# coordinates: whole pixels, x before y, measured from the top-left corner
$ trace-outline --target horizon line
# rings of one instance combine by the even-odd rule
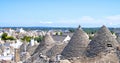
[[[18,28],[27,27],[37,27],[50,28],[77,28],[79,27],[71,26],[73,27],[68,26],[0,26],[0,28],[8,28],[6,27],[11,28],[9,27],[13,28],[13,27],[17,28],[18,27]],[[100,26],[96,26],[92,27],[94,26],[87,27],[83,26],[82,28],[99,28],[103,26],[98,27]],[[120,28],[120,27],[113,27],[107,26],[109,27],[105,26],[108,28]]]

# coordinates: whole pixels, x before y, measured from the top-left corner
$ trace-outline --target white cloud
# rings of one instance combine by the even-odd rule
[[[120,22],[119,24],[120,20],[120,15],[112,15],[114,16],[109,16],[105,17],[105,22],[110,26],[119,26]]]
[[[54,22],[44,21],[45,22],[42,21],[38,23],[43,24],[52,24]]]
[[[120,19],[120,15],[113,15],[115,16],[111,16],[101,17],[103,18],[99,17],[101,18],[96,18],[89,16],[83,16],[79,18],[74,19],[70,19],[69,21],[69,19],[65,19],[57,20],[53,22],[50,22],[48,21],[49,22],[43,21],[39,23],[43,24],[50,24],[48,25],[54,24],[56,26],[75,26],[80,25],[84,27],[84,26],[87,27],[99,27],[103,25],[107,25],[105,26],[110,27],[118,26],[119,24]]]
[[[114,16],[109,16],[105,18],[112,21],[120,21],[120,15],[112,15]]]
[[[109,23],[109,25],[113,25],[113,23]]]
[[[94,21],[95,19],[90,16],[83,16],[79,19],[82,21]]]
[[[66,20],[63,19],[55,22],[53,23],[65,25],[68,26],[66,25],[70,26],[72,25],[75,26],[79,25],[84,26],[88,26],[86,27],[90,26],[94,26],[99,25],[99,23],[102,21],[96,21],[96,19],[90,16],[82,16],[82,17],[75,19],[68,20],[70,19],[67,20],[65,19]]]
[[[63,23],[66,24],[64,23],[69,24],[74,24],[78,23],[76,24],[81,23],[90,23],[95,21],[95,19],[93,17],[89,16],[82,16],[82,17],[75,19],[69,19],[71,20],[67,19],[69,20],[64,19],[66,20],[63,19],[56,22],[59,23]]]

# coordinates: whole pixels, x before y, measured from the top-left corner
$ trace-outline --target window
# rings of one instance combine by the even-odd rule
[[[112,44],[107,44],[107,47],[112,47]]]

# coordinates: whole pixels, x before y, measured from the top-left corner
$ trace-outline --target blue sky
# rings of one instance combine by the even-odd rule
[[[105,25],[109,27],[120,27],[120,0],[0,0],[0,26],[4,27],[5,26],[36,26],[59,27],[76,27],[80,24],[83,27],[99,27],[103,25]]]

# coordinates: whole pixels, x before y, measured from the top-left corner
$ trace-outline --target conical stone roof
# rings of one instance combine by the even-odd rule
[[[120,45],[120,38],[119,35],[116,39]]]
[[[23,43],[20,47],[20,52],[25,52],[26,49],[27,51],[27,46],[28,46],[27,42],[23,42]]]
[[[45,54],[46,54],[46,53],[50,48],[54,46],[55,42],[51,36],[49,32],[45,35],[45,36],[43,41],[39,44],[34,53],[34,54],[38,52]]]
[[[55,43],[55,42],[51,36],[49,31],[45,36],[44,38],[44,42],[41,42],[41,44],[48,45],[48,46],[54,43]]]
[[[50,58],[55,58],[57,54],[61,54],[61,53],[67,44],[68,43],[63,43],[61,44],[57,44],[52,47],[49,51],[47,51],[46,55]]]
[[[38,46],[39,45],[30,46],[29,44],[27,47],[27,50],[25,51],[29,52],[30,55],[32,55]]]
[[[87,46],[89,42],[89,39],[87,34],[82,30],[80,26],[79,26],[74,33],[71,39],[67,45],[64,49],[61,54],[63,54],[61,55],[65,57],[63,58],[69,59],[67,58],[78,57],[82,57],[80,56],[84,54],[82,53],[86,50],[85,49]]]
[[[87,57],[95,57],[101,54],[101,53],[106,54],[109,52],[110,54],[110,51],[114,51],[114,53],[117,46],[118,46],[118,42],[117,41],[112,35],[108,28],[105,27],[107,26],[102,26],[95,35],[93,39],[89,44],[85,53]]]

